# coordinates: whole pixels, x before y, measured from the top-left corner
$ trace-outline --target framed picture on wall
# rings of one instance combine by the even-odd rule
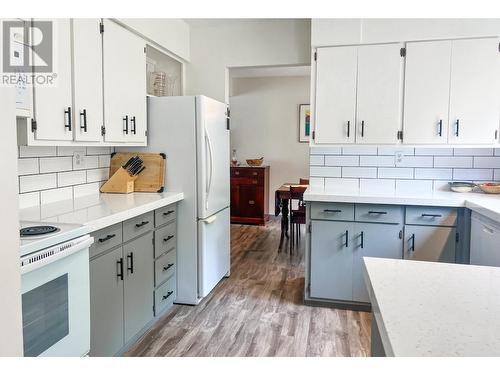
[[[299,142],[308,143],[310,138],[311,131],[310,118],[310,104],[300,104],[299,107]]]

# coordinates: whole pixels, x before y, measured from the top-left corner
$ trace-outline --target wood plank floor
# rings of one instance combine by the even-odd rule
[[[369,313],[308,306],[303,305],[304,275],[304,235],[300,248],[292,255],[277,252],[279,240],[279,221],[274,218],[264,227],[254,226],[231,225],[231,276],[223,281],[197,306],[175,305],[170,313],[157,322],[125,355],[130,356],[366,356],[370,354],[370,329],[371,319]]]

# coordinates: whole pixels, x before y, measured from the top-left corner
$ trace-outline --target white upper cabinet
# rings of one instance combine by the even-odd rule
[[[397,134],[401,127],[402,105],[402,85],[403,59],[400,53],[403,44],[373,45],[360,46],[358,50],[357,103],[356,130],[356,143],[367,144],[386,144],[398,142]]]
[[[484,39],[453,40],[452,47],[450,95],[449,142],[455,144],[492,144],[497,142],[500,119],[500,68],[499,38],[486,38]]]
[[[34,84],[34,120],[36,123],[36,129],[33,136],[37,140],[60,141],[71,141],[73,137],[74,118],[72,105],[71,44],[71,28],[69,19],[52,19],[53,33],[53,45],[54,51],[53,72],[57,75],[53,85],[47,84]],[[33,61],[39,65],[44,65],[42,61],[44,55],[37,47],[42,48],[43,44],[39,43],[44,36],[37,27],[39,20],[34,20],[31,38],[34,45],[33,50]],[[37,69],[35,66],[34,73],[44,73],[42,68]]]
[[[102,140],[101,127],[103,124],[103,90],[102,67],[102,41],[100,31],[100,19],[72,19],[73,55],[73,79],[74,113],[75,122],[74,131],[75,140],[79,141],[98,142]]]
[[[403,123],[404,143],[413,144],[446,144],[448,139],[448,114],[450,89],[451,41],[433,41],[429,42],[411,42],[406,44],[405,88],[404,97],[404,118]]]
[[[355,139],[356,86],[357,64],[357,47],[336,47],[332,48],[317,48],[316,78],[315,123],[315,143],[319,144],[340,143],[354,143]]]
[[[103,46],[105,122],[105,142],[135,143],[146,144],[146,66],[145,43],[141,38],[112,21],[104,20]]]

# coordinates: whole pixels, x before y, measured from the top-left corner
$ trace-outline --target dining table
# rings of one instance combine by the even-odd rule
[[[310,185],[305,184],[293,183],[283,183],[275,192],[275,216],[279,216],[281,212],[281,231],[280,238],[279,249],[281,249],[285,237],[289,239],[289,232],[288,234],[289,224],[289,201],[291,197],[290,187],[302,187],[306,188]]]

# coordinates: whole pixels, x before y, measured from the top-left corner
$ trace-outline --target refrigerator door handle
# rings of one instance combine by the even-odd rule
[[[205,137],[210,157],[210,168],[208,176],[207,175],[208,178],[206,190],[206,200],[205,204],[207,210],[208,208],[208,201],[212,182],[213,168],[213,153],[211,141],[207,131],[205,127]]]
[[[217,216],[216,215],[212,215],[214,216],[211,216],[205,219],[202,219],[199,221],[207,224],[210,224],[214,222],[216,220]]]

